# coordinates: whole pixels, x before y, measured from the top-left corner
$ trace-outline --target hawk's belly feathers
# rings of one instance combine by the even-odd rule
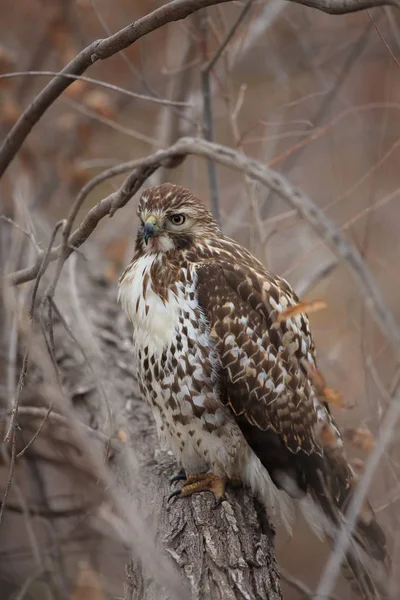
[[[238,459],[239,449],[246,445],[240,430],[229,412],[219,402],[216,381],[217,357],[209,332],[208,324],[198,305],[195,289],[196,285],[196,273],[194,269],[181,269],[179,279],[161,296],[155,292],[151,274],[151,267],[158,259],[156,254],[147,254],[137,260],[121,281],[119,295],[123,307],[134,325],[134,344],[139,380],[142,392],[152,409],[160,436],[172,450],[187,472],[194,473],[211,469],[217,474],[235,476],[241,474]]]

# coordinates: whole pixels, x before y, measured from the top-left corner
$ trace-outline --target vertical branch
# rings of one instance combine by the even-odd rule
[[[203,100],[203,128],[204,136],[207,141],[213,141],[212,95],[211,90],[210,76],[214,67],[235,34],[239,26],[249,11],[254,0],[247,0],[245,5],[212,58],[207,60],[207,24],[206,9],[204,9],[201,21],[203,56],[206,62],[201,71],[201,84]],[[211,196],[212,211],[218,223],[221,224],[219,205],[219,200],[216,170],[214,161],[207,157],[207,165],[209,177]]]
[[[28,313],[28,327],[25,352],[24,353],[18,383],[13,402],[10,420],[3,441],[11,444],[11,459],[10,459],[8,480],[0,508],[0,523],[1,525],[3,515],[7,500],[12,484],[17,454],[16,449],[16,432],[18,428],[18,411],[21,393],[24,386],[28,370],[29,355],[34,322],[34,313],[35,303],[40,281],[45,271],[48,264],[48,258],[54,243],[58,230],[64,221],[59,221],[56,225],[53,231],[48,248],[41,261],[38,273],[33,286]]]
[[[212,99],[210,80],[210,76],[212,65],[209,67],[210,63],[208,61],[201,71],[201,88],[203,100],[203,135],[206,140],[212,142],[214,137],[213,132]],[[218,186],[215,162],[211,159],[207,157],[207,167],[209,180],[211,199],[211,205],[213,214],[218,223],[221,224],[221,219],[220,215]],[[201,41],[203,57],[204,61],[207,61],[208,39],[207,14],[205,9],[200,19],[200,27],[202,35]]]
[[[182,43],[183,48],[176,74],[169,82],[167,95],[171,101],[184,102],[187,98],[191,88],[193,76],[193,71],[191,67],[196,58],[198,43],[198,39],[189,28]],[[177,110],[173,105],[165,105],[161,110],[156,130],[155,138],[161,142],[162,147],[167,147],[176,142],[180,135],[181,125],[183,118],[190,122],[192,130],[197,129],[197,123],[191,119],[192,114],[187,114],[187,109]],[[151,185],[157,185],[168,181],[169,171],[165,165],[156,171],[151,179]],[[168,43],[173,43],[174,37],[170,35]],[[196,23],[196,14],[192,18]]]

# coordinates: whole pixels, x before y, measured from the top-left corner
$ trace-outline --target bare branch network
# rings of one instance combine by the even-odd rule
[[[107,179],[128,171],[132,171],[118,190],[102,200],[90,210],[77,228],[69,237],[64,247],[60,246],[50,251],[46,261],[53,261],[63,253],[64,260],[87,240],[102,219],[107,216],[113,216],[117,210],[124,206],[153,172],[162,166],[171,168],[179,165],[186,156],[193,155],[206,157],[226,166],[243,172],[275,192],[297,210],[312,226],[331,247],[340,259],[345,261],[359,285],[368,308],[384,334],[391,342],[395,351],[400,352],[400,330],[379,289],[369,269],[359,253],[342,232],[309,197],[293,185],[284,177],[258,162],[230,148],[206,141],[200,138],[183,138],[168,149],[159,151],[145,158],[120,164],[103,172],[86,184],[77,198],[68,216],[66,229],[69,231],[80,207],[87,196],[96,186]],[[18,284],[34,279],[38,274],[44,254],[41,250],[37,256],[35,264],[20,271],[11,274],[7,277],[11,283]]]
[[[107,38],[95,41],[83,50],[61,71],[59,75],[81,75],[91,66],[99,60],[104,60],[125,49],[142,37],[171,22],[181,20],[198,11],[207,7],[228,2],[231,0],[173,0]],[[26,109],[8,134],[0,150],[0,177],[2,176],[34,126],[52,104],[73,81],[65,77],[54,77]],[[290,0],[334,15],[346,14],[378,6],[400,6],[400,0]]]

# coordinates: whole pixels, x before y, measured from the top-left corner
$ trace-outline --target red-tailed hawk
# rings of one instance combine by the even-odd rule
[[[341,522],[355,482],[355,476],[345,457],[341,435],[327,407],[319,397],[310,374],[316,369],[315,350],[306,314],[297,314],[285,319],[279,319],[280,313],[297,304],[298,299],[286,281],[270,273],[255,257],[234,241],[224,236],[211,214],[187,189],[170,184],[164,184],[145,191],[140,200],[138,211],[140,223],[133,260],[119,279],[119,298],[134,327],[134,348],[141,391],[151,407],[160,436],[173,451],[186,476],[182,489],[176,492],[180,497],[207,490],[222,499],[226,482],[239,480],[252,489],[272,511],[285,512],[284,497],[298,498],[303,505],[310,498],[322,511],[331,529],[326,535],[333,537],[332,529]],[[354,535],[358,546],[378,561],[386,562],[385,538],[367,502]],[[367,572],[349,556],[350,567],[358,570],[365,597],[375,597]]]

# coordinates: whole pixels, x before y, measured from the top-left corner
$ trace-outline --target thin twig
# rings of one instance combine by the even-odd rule
[[[314,592],[299,579],[290,574],[286,569],[280,567],[279,571],[281,579],[288,585],[294,589],[295,589],[301,594],[301,598],[307,598],[310,600],[314,600],[315,597]],[[324,600],[339,600],[337,596],[330,595]]]
[[[400,36],[398,26],[396,22],[396,20],[391,7],[385,7],[384,10],[387,19],[389,23],[390,28],[392,35],[396,42],[398,50],[400,47]]]
[[[40,263],[33,287],[29,310],[29,329],[28,338],[24,355],[19,379],[15,397],[9,425],[3,442],[9,442],[11,435],[15,428],[19,403],[19,398],[24,385],[27,372],[29,354],[30,338],[30,333],[32,329],[35,302],[40,280],[46,269],[53,245],[58,231],[64,221],[59,221],[55,226],[47,249],[41,257]]]
[[[191,107],[191,104],[183,101],[174,101],[153,96],[149,96],[128,90],[119,86],[105,82],[101,80],[91,78],[79,75],[47,70],[43,71],[32,71],[20,71],[0,74],[0,79],[6,79],[25,76],[41,76],[62,77],[81,81],[100,86],[113,91],[118,92],[136,99],[148,101],[158,104],[177,107]]]
[[[78,293],[78,288],[76,280],[76,272],[75,268],[76,262],[76,254],[69,263],[69,276],[72,304],[75,311],[77,323],[82,333],[86,333],[86,337],[92,349],[92,354],[97,353],[98,355],[98,349],[93,339],[93,333],[89,325],[88,320],[83,313]],[[96,371],[92,362],[82,347],[81,349],[89,368],[95,379],[97,387],[104,402],[107,414],[109,431],[107,445],[105,452],[105,456],[107,456],[110,448],[113,422],[113,416],[109,398],[101,377]],[[62,314],[58,309],[58,315]],[[71,330],[69,334],[73,334]],[[72,336],[75,340],[76,336]]]
[[[396,56],[394,54],[389,45],[385,39],[378,26],[370,10],[367,10],[367,13],[376,31],[377,31],[378,35],[388,51],[392,58],[395,62],[398,67],[400,68],[400,63]]]
[[[84,104],[68,98],[63,101],[72,108],[89,118],[99,122],[123,134],[156,147],[160,147],[161,145],[158,141],[148,136],[130,128],[124,126],[113,120],[101,115]]]
[[[53,364],[58,387],[62,395],[63,394],[63,390],[60,373],[57,364],[54,337],[52,312],[51,297],[48,298],[45,293],[40,304],[41,307],[40,322],[44,339]],[[32,445],[43,429],[53,409],[53,403],[51,402],[47,408],[44,416],[38,428],[30,440],[25,445],[23,449],[18,453],[18,457],[23,456]],[[44,305],[47,300],[48,306],[48,315],[47,322],[45,322],[43,317],[44,309]]]
[[[201,83],[203,99],[203,126],[204,136],[206,140],[211,142],[214,140],[213,129],[212,103],[211,80],[211,74],[213,69],[224,51],[234,36],[239,26],[249,11],[254,0],[248,0],[240,13],[212,58],[206,62],[201,71]],[[207,164],[210,186],[212,212],[217,221],[221,226],[221,220],[219,204],[219,197],[217,177],[215,164],[211,159],[207,159]],[[207,24],[206,13],[204,10],[204,16],[201,23],[203,36],[203,55],[206,60],[207,56]]]
[[[21,512],[24,517],[25,525],[32,550],[32,553],[37,563],[37,567],[43,571],[45,568],[45,560],[41,553],[39,539],[31,518],[32,516],[29,511],[26,499],[16,480],[13,485],[21,508]],[[47,593],[49,600],[55,600],[59,594],[60,590],[55,582],[54,572],[49,571],[49,577]],[[66,589],[64,585],[64,594],[66,593]]]
[[[80,516],[86,513],[87,515],[94,506],[87,505],[86,506],[68,509],[44,509],[41,507],[33,507],[27,506],[27,510],[28,514],[32,517],[40,517],[44,519],[68,519],[74,517]],[[13,504],[7,503],[7,511],[15,513],[20,514],[24,512],[22,508]]]
[[[31,575],[27,577],[24,582],[19,589],[17,594],[15,596],[14,600],[23,600],[29,591],[30,586],[37,580],[42,577],[46,576],[46,572],[41,568],[36,571]]]
[[[203,103],[203,134],[205,139],[211,143],[214,139],[213,128],[212,97],[210,77],[210,70],[207,69],[208,61],[206,67],[201,70],[201,87]],[[212,212],[217,222],[221,224],[219,204],[219,197],[217,176],[215,163],[211,158],[207,158],[207,167],[210,190]],[[208,29],[206,11],[204,10],[200,23],[200,29],[202,33],[202,38],[201,43],[203,56],[203,60],[207,61],[208,35]]]
[[[48,407],[38,428],[32,437],[25,445],[23,448],[17,455],[18,458],[22,457],[32,445],[42,431],[46,423],[52,412],[53,408],[53,404],[50,404]],[[19,413],[20,414],[21,407],[20,406]]]
[[[2,501],[0,505],[0,525],[1,525],[5,508],[7,503],[7,499],[11,488],[13,479],[16,460],[16,446],[15,433],[15,429],[13,429],[11,434],[12,438],[11,449],[11,456],[9,464],[8,477],[5,490]]]
[[[136,68],[132,60],[123,49],[118,53],[128,67],[130,71],[134,76],[135,80],[139,80],[143,86],[153,97],[158,98],[160,97],[156,89],[151,85],[150,85],[142,68],[140,69]],[[92,6],[97,17],[105,32],[108,36],[112,36],[112,32],[106,21],[100,12],[96,0],[91,0]],[[175,106],[171,105],[170,110],[174,115],[191,123],[197,125],[184,115],[182,111],[178,110]],[[170,140],[169,143],[175,142],[178,137],[177,135],[175,138]]]
[[[334,544],[334,550],[331,555],[325,568],[316,592],[315,600],[320,600],[324,599],[331,594],[338,576],[340,570],[343,557],[349,548],[351,542],[352,534],[356,526],[359,515],[373,478],[387,447],[391,440],[400,415],[400,393],[393,398],[389,407],[381,424],[379,437],[374,451],[368,459],[364,473],[358,483],[346,513],[346,521],[342,526]]]
[[[304,277],[301,281],[297,283],[296,288],[296,292],[299,297],[303,297],[310,293],[314,288],[318,284],[332,274],[334,270],[338,267],[340,263],[334,259],[329,262],[320,264],[315,271],[311,273]]]
[[[14,227],[23,233],[30,241],[36,252],[40,252],[42,250],[41,249],[37,243],[35,238],[32,232],[27,230],[17,223],[12,219],[4,215],[0,215],[0,219],[6,222]]]
[[[1,523],[3,514],[6,504],[8,495],[11,488],[16,460],[16,434],[19,403],[21,393],[24,386],[27,373],[30,348],[33,325],[34,310],[36,297],[41,278],[45,271],[48,263],[48,259],[59,228],[64,221],[60,221],[55,225],[47,250],[43,255],[33,287],[30,304],[28,311],[28,330],[25,350],[14,400],[9,423],[4,440],[5,444],[11,441],[11,456],[8,479],[0,510],[0,525]]]
[[[42,524],[48,529],[50,536],[50,541],[52,549],[47,558],[45,565],[48,566],[49,572],[47,583],[49,587],[49,594],[54,599],[61,597],[66,598],[68,586],[65,574],[65,565],[63,565],[61,545],[55,534],[54,524],[49,520],[43,519]],[[39,469],[35,455],[27,455],[25,459],[32,477],[36,484],[36,488],[38,492],[38,498],[41,505],[50,510],[50,507],[43,472]],[[20,500],[25,510],[26,518],[29,518],[29,514],[27,511],[27,504],[23,496]],[[54,571],[54,567],[57,569],[58,579]]]
[[[222,54],[234,36],[239,26],[249,11],[254,0],[247,0],[241,12],[217,50],[214,55],[203,68],[203,70],[211,72],[217,62]]]
[[[387,2],[384,0],[374,0],[373,2],[369,0],[290,0],[293,2],[317,9],[328,14],[335,15],[341,15],[361,11],[370,8],[381,6],[386,6],[390,5],[398,7],[400,6],[399,2],[396,0],[390,0]]]
[[[18,415],[35,418],[39,418],[43,419],[46,415],[48,409],[44,407],[37,407],[24,405],[19,407]],[[85,433],[97,438],[101,442],[107,443],[109,438],[101,430],[94,429],[83,422],[79,421],[79,425]],[[59,413],[53,411],[48,416],[49,420],[69,428],[71,427],[71,422],[67,417]],[[115,443],[114,445],[116,450]]]
[[[68,78],[63,77],[64,74],[81,75],[98,60],[104,60],[125,49],[142,37],[170,22],[180,20],[205,7],[229,1],[230,0],[172,0],[139,19],[107,38],[95,41],[85,48],[62,70],[60,75],[54,78],[36,97],[22,114],[7,136],[0,150],[0,178],[16,154],[33,127],[39,120],[50,106],[73,81]]]
[[[189,70],[196,56],[197,50],[197,40],[188,30],[185,35],[184,43],[184,47],[181,53],[179,66],[175,71],[174,76],[170,81],[168,87],[168,94],[170,97],[180,101],[184,101],[190,93],[192,78],[192,72]],[[154,136],[161,141],[161,147],[167,147],[174,143],[179,139],[182,119],[190,122],[193,132],[198,128],[198,123],[187,114],[187,112],[173,110],[172,107],[165,107],[161,110]],[[167,171],[165,167],[161,167],[153,176],[150,184],[157,185],[167,181]],[[175,35],[171,33],[168,43],[175,44]],[[195,22],[196,15],[190,17]]]
[[[158,97],[157,91],[149,85],[143,72],[135,66],[133,62],[125,51],[121,50],[118,54],[122,59],[127,66],[129,70],[134,76],[135,80],[139,80],[142,85],[148,92],[156,97]],[[112,36],[112,31],[106,21],[100,11],[96,1],[95,0],[91,0],[91,4],[94,11],[98,20],[107,36]]]

